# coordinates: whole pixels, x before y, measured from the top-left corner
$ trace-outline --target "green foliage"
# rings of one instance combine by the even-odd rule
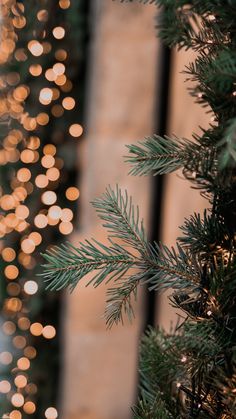
[[[218,387],[219,390],[222,397],[222,401],[228,408],[230,412],[232,412],[233,417],[235,417],[236,413],[236,400],[235,396],[236,380],[236,374],[235,353],[233,359],[232,365],[233,364],[232,372],[231,373],[227,372],[222,369],[218,368],[218,379],[215,383],[216,387]]]
[[[108,231],[109,246],[95,241],[87,241],[77,249],[68,244],[45,253],[46,264],[43,273],[50,289],[58,289],[68,285],[72,289],[85,276],[95,271],[89,282],[96,286],[103,282],[112,284],[107,293],[106,319],[109,326],[123,319],[124,313],[133,318],[133,301],[139,284],[147,284],[148,288],[158,291],[169,290],[171,304],[182,312],[182,320],[169,335],[161,331],[150,330],[142,340],[140,360],[141,396],[138,405],[133,410],[135,419],[151,419],[164,418],[232,419],[236,416],[235,388],[236,378],[235,357],[236,337],[235,310],[236,266],[235,258],[236,224],[235,130],[236,98],[235,91],[236,69],[236,3],[231,0],[189,0],[140,0],[140,3],[154,4],[162,9],[157,24],[160,37],[169,45],[187,49],[192,48],[198,53],[194,62],[189,64],[184,72],[193,83],[191,93],[199,104],[207,107],[212,119],[212,125],[205,131],[189,140],[155,136],[148,137],[142,142],[128,146],[129,154],[126,159],[131,165],[131,174],[140,175],[169,173],[181,168],[185,177],[209,200],[209,207],[202,215],[195,213],[186,220],[181,228],[183,234],[172,249],[160,243],[149,243],[144,232],[143,222],[126,191],[123,195],[118,187],[114,190],[108,188],[103,196],[92,203]]]
[[[133,313],[131,301],[132,295],[136,294],[138,284],[148,283],[151,289],[162,290],[169,288],[181,293],[184,288],[190,292],[198,294],[201,275],[197,260],[193,266],[190,262],[189,254],[178,246],[178,252],[163,245],[151,244],[146,241],[143,225],[143,221],[139,219],[139,210],[132,203],[126,192],[122,194],[118,186],[114,192],[110,187],[101,198],[95,200],[93,204],[109,233],[109,247],[95,240],[80,243],[79,249],[69,243],[54,247],[43,254],[47,263],[43,266],[44,270],[42,274],[47,283],[47,289],[60,290],[68,286],[72,291],[81,279],[91,273],[96,272],[93,276],[89,278],[88,283],[96,287],[103,282],[114,281],[114,287],[108,289],[107,296],[106,318],[108,326],[121,320],[123,311],[132,319]],[[122,244],[114,241],[114,239],[122,240]]]
[[[141,386],[144,391],[153,397],[156,395],[160,397],[166,408],[170,411],[172,415],[177,414],[176,405],[172,402],[174,401],[172,389],[173,387],[173,383],[177,384],[180,378],[183,378],[184,374],[184,365],[181,361],[181,353],[177,352],[166,334],[160,331],[150,329],[142,339],[140,353],[140,366]]]
[[[218,146],[223,148],[222,149],[220,159],[220,164],[222,169],[227,168],[225,167],[235,166],[236,160],[236,119],[230,119],[229,122],[228,126],[225,131],[223,138],[221,140],[218,144]]]
[[[227,231],[224,224],[223,224],[222,220],[218,219],[213,215],[209,213],[209,215],[205,209],[204,213],[203,218],[198,214],[191,215],[189,219],[186,219],[184,225],[180,227],[184,235],[178,239],[183,246],[190,248],[191,252],[195,254],[201,252],[209,255],[215,248],[217,244],[222,244],[228,238]]]
[[[196,82],[196,86],[192,91],[193,95],[199,98],[199,102],[208,104],[217,116],[217,118],[225,115],[229,118],[234,116],[235,104],[235,94],[234,96],[235,87],[234,83],[236,74],[236,54],[228,49],[226,48],[213,55],[206,55],[203,51],[193,64],[192,62],[187,68],[186,73],[190,75],[190,79],[194,82]]]
[[[80,248],[75,248],[71,243],[63,244],[59,247],[55,247],[42,256],[44,256],[48,263],[44,265],[44,277],[50,282],[47,288],[52,290],[55,289],[59,290],[69,285],[72,291],[81,278],[94,271],[97,272],[89,282],[94,284],[95,288],[97,286],[106,279],[113,273],[113,279],[118,279],[120,276],[125,274],[128,269],[134,265],[135,260],[130,253],[129,253],[120,246],[114,243],[109,247],[95,241],[86,241],[86,243],[81,243]]]
[[[172,172],[182,167],[184,163],[185,153],[185,147],[181,142],[167,137],[167,136],[163,138],[155,135],[152,137],[147,137],[144,141],[137,144],[128,145],[130,156],[127,157],[126,161],[134,166],[130,171],[130,175],[147,175],[153,172],[154,175],[168,173]]]
[[[106,223],[102,225],[107,229],[110,234],[110,237],[115,237],[124,241],[126,245],[136,248],[141,254],[146,253],[147,242],[145,236],[143,221],[139,219],[139,208],[134,206],[132,203],[132,198],[129,198],[126,190],[123,196],[121,191],[117,186],[115,192],[109,187],[101,198],[96,199],[92,203],[101,219]]]
[[[132,409],[134,414],[133,418],[136,419],[171,419],[174,417],[167,410],[164,403],[161,399],[161,398],[159,394],[150,398],[150,394],[147,400],[146,397],[146,393],[142,392],[137,406]]]

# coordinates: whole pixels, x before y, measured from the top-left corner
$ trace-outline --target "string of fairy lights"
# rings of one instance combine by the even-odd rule
[[[38,383],[32,381],[31,368],[38,356],[37,339],[54,340],[57,332],[55,326],[44,321],[31,321],[31,309],[42,285],[35,274],[40,246],[48,246],[47,236],[54,237],[55,232],[66,236],[73,231],[73,212],[70,205],[79,198],[79,189],[74,185],[67,185],[61,198],[61,187],[65,162],[58,152],[66,137],[69,143],[82,136],[83,127],[76,121],[66,126],[66,122],[71,120],[70,112],[76,116],[77,102],[73,94],[73,84],[68,74],[68,51],[63,47],[67,29],[63,24],[54,26],[50,24],[52,10],[50,0],[41,0],[29,13],[26,9],[27,5],[15,0],[2,0],[0,7],[0,64],[2,70],[0,76],[0,112],[1,128],[0,169],[3,180],[0,192],[0,211],[1,263],[4,279],[2,306],[0,317],[2,338],[0,338],[0,404],[5,410],[0,412],[3,418],[19,419],[32,416],[36,417],[39,407],[37,403]],[[53,11],[57,7],[60,12],[66,12],[71,6],[70,0],[53,1]],[[55,419],[59,416],[55,406],[47,406],[43,413],[46,419]],[[63,139],[59,129],[52,129],[60,119],[66,127]],[[45,133],[48,137],[45,144]]]

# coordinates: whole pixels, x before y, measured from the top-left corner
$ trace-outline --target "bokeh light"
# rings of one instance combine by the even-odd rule
[[[57,28],[56,26],[53,30],[53,35],[57,40],[58,38],[58,40],[63,38],[65,35],[65,29],[63,27],[59,26]]]
[[[3,365],[7,365],[11,364],[13,360],[13,355],[9,352],[5,351],[1,353],[0,354],[0,363]]]
[[[41,43],[40,42],[36,40],[33,40],[28,43],[28,48],[32,55],[37,56],[35,57],[40,57],[38,56],[42,55],[43,51],[43,47]]]
[[[25,371],[29,369],[30,367],[30,363],[29,359],[25,357],[22,357],[18,359],[17,364],[18,368],[23,371]]]
[[[19,388],[24,388],[27,384],[27,379],[25,375],[20,374],[18,375],[17,375],[14,381],[16,386]]]
[[[33,64],[29,67],[29,71],[31,75],[36,77],[41,75],[42,73],[42,66],[39,64]]]
[[[43,327],[41,323],[35,322],[37,323],[33,323],[30,327],[30,330],[31,334],[35,336],[39,336],[41,335],[43,331]]]
[[[27,281],[24,285],[24,291],[29,295],[34,295],[38,290],[38,285],[35,281],[31,280]]]
[[[79,124],[72,124],[69,129],[69,132],[72,137],[80,137],[82,135],[83,131],[83,127]]]
[[[76,200],[77,200],[80,194],[79,189],[75,187],[69,187],[66,191],[66,198],[71,201]]]
[[[2,138],[0,152],[0,163],[6,173],[0,189],[0,236],[3,240],[0,250],[3,267],[3,286],[5,295],[2,306],[2,332],[9,341],[9,349],[0,351],[0,366],[8,370],[9,378],[0,380],[0,394],[5,396],[4,403],[9,407],[3,411],[2,417],[21,419],[29,415],[33,417],[42,407],[37,405],[38,388],[31,376],[35,371],[29,367],[38,355],[38,342],[54,339],[57,335],[56,327],[47,319],[41,320],[39,307],[45,303],[42,294],[44,286],[35,275],[39,264],[40,252],[48,246],[57,231],[59,237],[71,234],[73,230],[73,206],[79,195],[79,189],[70,185],[70,178],[66,172],[68,165],[72,168],[71,158],[74,154],[75,146],[73,139],[81,136],[84,130],[78,122],[81,102],[78,110],[76,99],[77,91],[74,87],[73,73],[69,68],[71,57],[67,19],[67,10],[71,4],[69,0],[60,0],[54,4],[58,11],[53,15],[48,3],[44,2],[31,10],[29,4],[12,0],[4,0],[1,6],[0,65],[6,65],[0,77],[1,98],[0,103],[0,113],[3,121]],[[58,414],[55,408],[45,406],[40,415],[52,419],[57,418]],[[27,14],[30,10],[30,20]],[[64,158],[68,160],[64,165]]]
[[[19,393],[15,393],[15,395],[14,393],[11,399],[11,402],[14,407],[19,407],[23,406],[24,402],[24,397],[23,395]]]
[[[35,403],[31,402],[32,401],[28,401],[24,404],[23,409],[26,414],[27,414],[31,415],[35,413],[36,409]]]
[[[75,100],[71,97],[65,97],[62,102],[63,107],[67,110],[72,110],[75,106]]]
[[[0,383],[0,393],[8,393],[11,389],[11,384],[6,380],[1,380]]]
[[[47,339],[53,339],[56,335],[56,330],[53,326],[49,325],[48,325],[44,327],[42,331],[43,336]]]
[[[45,412],[45,418],[50,419],[56,419],[58,418],[58,414],[56,409],[53,407],[49,407]]]
[[[16,253],[14,249],[9,247],[7,247],[2,250],[2,258],[7,262],[11,262],[15,259],[16,255]]]

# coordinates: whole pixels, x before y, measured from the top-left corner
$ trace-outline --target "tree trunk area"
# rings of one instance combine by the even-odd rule
[[[127,189],[134,202],[138,204],[149,234],[152,230],[150,217],[153,191],[152,179],[148,177],[132,177],[128,175],[129,168],[122,157],[127,154],[126,144],[135,142],[156,132],[156,124],[161,88],[160,70],[162,63],[162,51],[155,29],[156,7],[137,4],[124,4],[107,0],[94,0],[92,4],[91,17],[92,30],[89,57],[89,78],[86,101],[87,103],[84,140],[78,145],[78,163],[80,172],[79,187],[81,195],[77,230],[72,239],[74,244],[84,239],[93,237],[106,244],[106,234],[90,202],[104,192],[107,185],[115,186],[117,182],[122,189]],[[112,330],[107,330],[103,316],[106,297],[106,285],[95,288],[85,286],[87,281],[82,281],[73,293],[65,295],[65,307],[63,313],[63,367],[61,392],[62,396],[62,419],[131,419],[130,407],[136,401],[138,377],[138,353],[139,339],[144,327],[147,307],[144,289],[140,291],[138,301],[135,306],[136,316],[135,321],[131,324],[127,322],[123,325],[113,326]],[[191,58],[189,53],[173,52],[171,71],[168,113],[168,135],[175,134],[182,137],[190,138],[193,131],[198,132],[200,127],[206,127],[210,119],[201,108],[195,104],[188,94],[182,71]],[[183,223],[184,218],[195,211],[201,211],[206,204],[198,191],[192,189],[181,173],[166,176],[162,205],[161,231],[162,239],[167,245],[174,245],[176,238],[180,233],[178,226]],[[156,308],[156,323],[168,329],[177,314],[170,307],[166,296],[159,296]]]

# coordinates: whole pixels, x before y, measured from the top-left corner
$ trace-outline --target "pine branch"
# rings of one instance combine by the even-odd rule
[[[135,144],[127,145],[130,155],[126,157],[126,162],[130,163],[133,167],[130,171],[130,175],[147,175],[151,173],[155,175],[159,174],[170,173],[178,169],[183,166],[185,158],[185,145],[181,140],[177,141],[166,136],[162,137],[155,135],[152,137],[147,137],[143,142],[139,142],[139,146]]]
[[[145,392],[145,396],[144,400],[154,400],[154,395],[158,396],[166,408],[172,415],[172,417],[180,418],[185,417],[185,409],[188,404],[193,404],[193,410],[201,416],[198,417],[207,418],[216,417],[217,407],[217,403],[213,402],[209,406],[207,398],[207,388],[202,387],[204,381],[212,386],[212,377],[215,363],[221,364],[223,359],[222,355],[224,350],[226,339],[221,329],[212,319],[208,319],[203,322],[194,322],[185,320],[179,334],[177,329],[173,335],[168,335],[159,330],[150,329],[142,341],[140,361],[141,383],[142,388]],[[179,403],[174,402],[175,393],[174,386],[179,394]],[[191,386],[191,377],[194,377],[195,385],[193,390]],[[184,393],[184,407],[181,402]],[[148,404],[150,409],[152,404],[149,402]],[[200,394],[198,388],[202,389]],[[199,414],[202,410],[203,415]]]
[[[142,254],[146,253],[147,242],[143,225],[143,220],[140,221],[138,205],[136,208],[132,203],[132,198],[128,197],[127,190],[123,194],[117,185],[115,191],[113,191],[110,186],[103,195],[92,202],[92,204],[101,219],[106,223],[102,225],[108,230],[110,237],[115,237],[122,240],[126,244],[135,248]]]
[[[118,322],[123,320],[123,313],[127,314],[130,320],[134,317],[134,312],[132,306],[132,295],[136,296],[137,288],[139,284],[147,284],[150,290],[161,291],[169,289],[177,295],[182,295],[183,291],[191,293],[193,299],[193,295],[197,298],[201,290],[200,281],[200,268],[198,272],[196,263],[192,266],[187,254],[179,248],[180,253],[178,255],[174,249],[169,249],[165,246],[158,246],[156,243],[155,248],[149,244],[147,248],[148,251],[144,258],[140,258],[136,264],[137,272],[130,276],[120,278],[113,287],[108,289],[107,296],[107,304],[105,312],[106,321],[109,327]]]
[[[171,336],[160,330],[155,330],[150,327],[142,339],[140,350],[140,378],[142,394],[143,394],[150,410],[156,400],[161,406],[166,409],[166,413],[169,412],[172,416],[178,419],[180,411],[176,404],[174,402],[173,393],[173,389],[179,381],[187,384],[185,365],[181,360],[182,354],[173,344]]]
[[[149,274],[149,278],[147,281],[150,290],[164,290],[170,288],[174,290],[180,291],[184,290],[188,292],[199,292],[201,288],[200,286],[201,268],[196,259],[194,260],[189,253],[185,251],[177,244],[178,254],[174,248],[170,249],[163,244],[159,245],[156,242],[154,246],[149,245],[151,257],[149,260],[150,265]]]
[[[132,408],[133,414],[134,414],[133,419],[173,419],[173,418],[172,414],[168,411],[164,402],[161,398],[161,397],[160,393],[150,397],[150,395],[147,396],[145,391],[142,391],[141,396],[141,397],[138,401],[138,405]]]
[[[60,290],[68,286],[72,292],[81,278],[94,271],[96,272],[88,284],[92,283],[96,287],[104,281],[108,282],[112,279],[117,279],[135,265],[136,261],[132,254],[117,244],[111,242],[111,246],[108,247],[94,240],[93,243],[88,241],[84,243],[80,243],[80,248],[75,248],[71,243],[63,244],[59,247],[55,247],[42,255],[48,263],[43,265],[44,271],[41,275],[48,282],[47,289],[54,290]]]
[[[203,131],[203,137],[201,138],[194,134],[195,143],[187,140],[174,140],[167,137],[154,136],[146,138],[143,142],[126,146],[130,152],[130,156],[126,156],[126,162],[130,162],[132,166],[130,174],[135,175],[147,175],[151,173],[154,175],[159,174],[170,173],[182,167],[185,177],[195,183],[200,188],[210,193],[220,188],[219,182],[215,179],[218,172],[217,149],[212,143],[213,129],[207,131]]]
[[[235,13],[235,6],[234,2],[226,2],[222,0],[217,1],[201,0],[195,1],[173,0],[119,0],[123,3],[129,3],[136,2],[146,4],[153,4],[160,8],[163,12],[158,14],[157,22],[158,36],[170,47],[178,46],[178,48],[192,48],[197,51],[208,51],[213,54],[222,48],[222,45],[230,43],[227,37],[231,30],[234,34],[234,21],[233,17]],[[227,34],[224,25],[222,31],[222,22],[227,24]],[[220,19],[212,19],[212,16],[220,16]]]
[[[214,215],[208,214],[206,210],[204,212],[203,218],[198,214],[194,213],[189,219],[185,219],[185,221],[182,227],[180,227],[184,235],[178,238],[179,242],[185,246],[186,246],[195,254],[199,252],[204,252],[208,254],[216,250],[216,246],[223,243],[224,240],[227,240],[227,232],[223,223],[221,219],[215,217]]]
[[[173,343],[175,340],[175,345],[177,345],[180,352],[184,351],[186,355],[190,354],[191,358],[195,359],[195,363],[199,363],[199,357],[202,361],[204,357],[210,360],[213,360],[217,358],[219,363],[220,358],[223,359],[224,350],[230,342],[231,335],[230,331],[228,331],[211,318],[210,318],[199,321],[195,321],[189,320],[185,322],[181,331],[181,339],[179,336],[173,337]],[[196,368],[200,367],[196,364]]]
[[[130,321],[134,318],[134,314],[132,296],[136,299],[137,293],[137,289],[139,284],[143,279],[141,271],[140,273],[129,277],[130,278],[121,278],[118,282],[113,288],[109,288],[107,292],[107,296],[105,313],[106,323],[110,329],[114,323],[117,324],[121,321],[123,324],[123,314],[127,315]]]
[[[191,181],[197,189],[202,189],[209,199],[209,194],[213,195],[214,193],[222,190],[222,186],[218,177],[219,171],[217,156],[217,150],[215,146],[209,146],[194,144],[191,150],[188,150],[188,152],[185,164],[184,163],[183,173],[187,180]]]
[[[108,289],[108,296],[106,313],[105,313],[108,326],[121,320],[124,312],[132,319],[133,311],[131,303],[131,297],[136,294],[136,290],[139,283],[147,279],[148,269],[142,261],[148,259],[147,246],[143,222],[139,217],[139,209],[132,204],[132,199],[128,197],[127,191],[123,194],[117,186],[114,192],[109,186],[101,198],[95,200],[93,204],[101,219],[105,222],[104,226],[108,229],[109,234],[110,248],[94,240],[93,243],[86,240],[86,244],[80,243],[80,248],[76,248],[69,244],[58,247],[42,255],[49,263],[43,266],[44,268],[43,276],[49,283],[47,289],[62,289],[68,285],[72,291],[80,279],[81,279],[89,273],[96,272],[90,281],[94,286],[98,286],[101,282],[114,280],[114,289]],[[113,237],[122,240],[123,244],[122,246],[113,241]],[[132,269],[136,269],[136,273],[132,274]],[[127,246],[131,248],[132,252],[127,249]],[[150,258],[149,264],[153,264]],[[139,258],[137,255],[137,250],[139,253]]]
[[[89,282],[96,287],[103,282],[109,282],[113,280],[114,286],[108,290],[106,314],[107,324],[110,326],[122,319],[125,312],[132,319],[133,313],[131,301],[132,295],[135,295],[139,284],[147,283],[151,289],[160,290],[171,288],[176,291],[188,290],[188,292],[199,293],[200,271],[196,262],[192,264],[188,253],[178,247],[178,252],[163,245],[152,245],[147,243],[142,219],[140,222],[138,207],[136,209],[126,191],[123,195],[121,191],[117,186],[115,192],[109,187],[101,198],[95,200],[93,204],[109,233],[110,247],[106,246],[95,240],[81,243],[79,249],[70,244],[62,245],[46,252],[43,256],[48,263],[43,265],[44,271],[42,275],[48,283],[47,289],[61,289],[68,286],[72,291],[79,281],[89,273],[96,272]],[[114,236],[124,242],[121,246],[113,241]]]
[[[70,244],[62,245],[53,249],[42,255],[48,263],[43,265],[44,271],[42,275],[48,283],[47,289],[54,290],[59,290],[68,286],[72,291],[80,280],[88,274],[96,271],[89,283],[96,287],[103,282],[107,282],[114,281],[114,286],[108,289],[107,296],[107,305],[105,313],[106,321],[109,327],[123,319],[123,313],[127,314],[130,319],[133,317],[132,299],[132,295],[136,295],[138,285],[146,283],[150,285],[150,289],[161,290],[169,288],[179,291],[185,290],[198,293],[200,289],[199,284],[200,278],[195,269],[190,269],[189,262],[185,253],[181,250],[181,255],[177,255],[174,250],[170,250],[166,247],[162,248],[149,246],[150,253],[145,259],[136,257],[131,253],[118,244],[111,242],[112,246],[108,247],[96,241],[92,242],[86,241],[86,244],[81,243],[80,248],[76,248]],[[137,271],[133,274],[129,272],[134,269]]]

